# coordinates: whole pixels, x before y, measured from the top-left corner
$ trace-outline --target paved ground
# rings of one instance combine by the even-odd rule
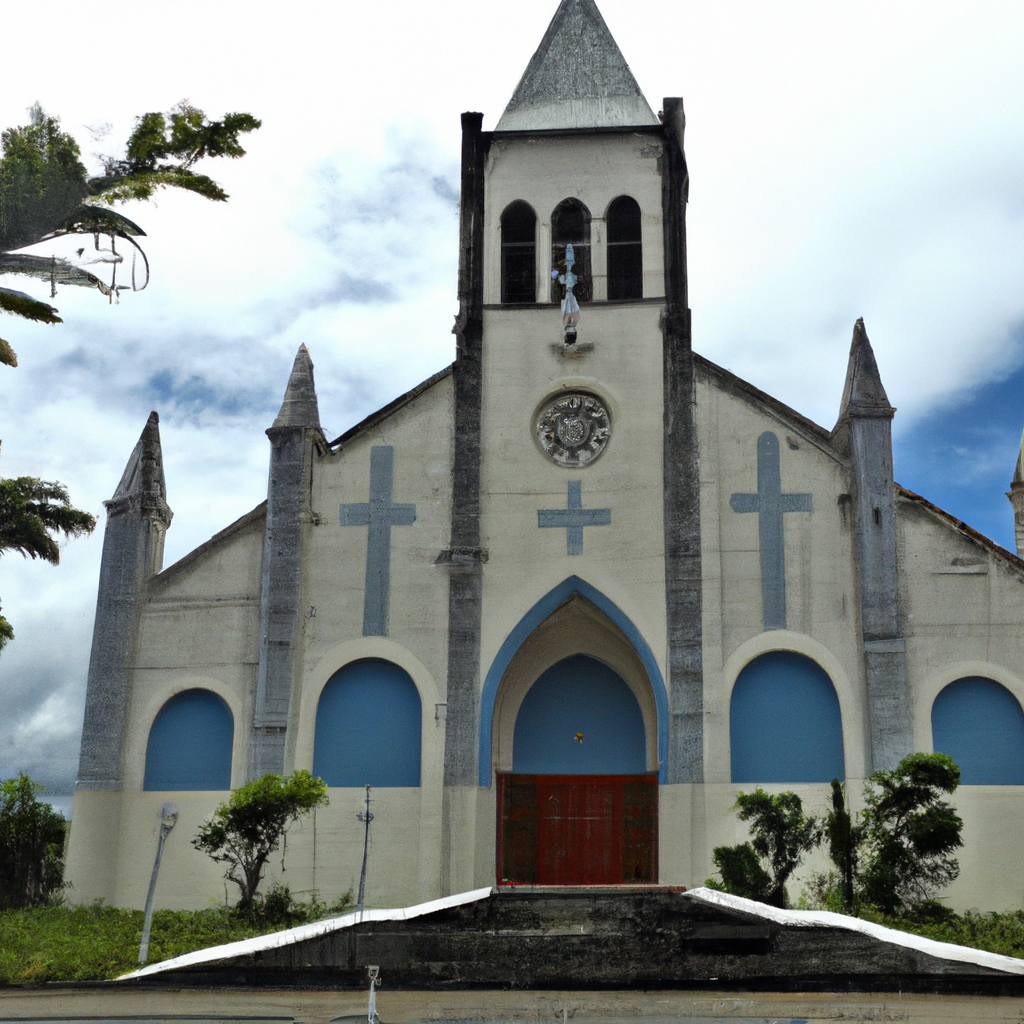
[[[923,1024],[990,1024],[1024,1021],[1024,998],[877,994],[836,995],[700,993],[674,991],[540,992],[485,991],[444,993],[386,990],[378,992],[378,1011],[383,1024],[446,1021],[480,1024],[569,1024],[670,1024],[730,1020],[738,1024],[787,1024],[841,1021],[896,1021]],[[348,1017],[347,1024],[365,1021],[366,995],[321,991],[133,989],[91,985],[0,989],[0,1024],[89,1020],[91,1024],[190,1020],[190,1024],[227,1021],[237,1024],[277,1021],[322,1024]]]

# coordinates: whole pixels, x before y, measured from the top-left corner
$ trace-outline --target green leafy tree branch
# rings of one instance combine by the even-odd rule
[[[44,789],[22,772],[18,777],[0,781],[0,910],[33,906],[59,901],[64,888],[63,875],[63,853],[66,823],[64,816],[36,797]]]
[[[213,179],[192,169],[202,158],[238,158],[246,154],[238,137],[262,126],[260,120],[247,113],[230,113],[220,120],[210,120],[203,111],[184,100],[167,113],[149,112],[138,118],[123,155],[103,157],[103,173],[91,178],[82,162],[79,145],[71,135],[61,130],[59,119],[46,113],[37,103],[30,110],[30,123],[0,132],[0,273],[34,277],[49,282],[53,299],[59,284],[95,287],[113,301],[126,286],[139,291],[148,284],[149,270],[145,254],[135,239],[146,234],[140,226],[109,207],[115,204],[150,198],[163,187],[187,190],[215,201],[227,201],[228,195]],[[93,235],[96,256],[89,261],[111,265],[110,283],[69,259],[16,252],[22,249],[66,235]],[[61,323],[54,306],[8,288],[0,288],[0,310],[43,323]],[[145,276],[140,286],[137,282],[133,257],[131,285],[117,285],[117,268],[125,258],[117,250],[117,238],[129,243],[144,262]],[[18,360],[9,343],[0,339],[0,362],[15,367]],[[99,237],[109,238],[109,249],[100,249]]]
[[[225,878],[237,885],[240,891],[239,912],[251,913],[268,858],[281,842],[291,824],[317,807],[328,803],[326,783],[302,768],[288,778],[275,774],[268,774],[247,783],[233,792],[229,800],[216,809],[211,819],[202,826],[191,844],[197,849],[206,853],[215,861],[226,865]]]

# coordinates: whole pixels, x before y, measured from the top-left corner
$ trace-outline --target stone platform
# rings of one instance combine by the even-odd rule
[[[378,964],[386,991],[553,990],[664,990],[669,989],[792,992],[904,992],[1024,996],[1024,961],[935,942],[835,914],[785,911],[703,889],[686,893],[670,889],[617,887],[605,889],[478,891],[399,911],[373,911],[191,954],[133,973],[115,984],[137,986],[294,988],[365,990],[367,965]]]

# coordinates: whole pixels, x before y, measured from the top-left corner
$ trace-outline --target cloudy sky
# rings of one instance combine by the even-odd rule
[[[453,359],[460,111],[481,110],[492,128],[556,7],[556,0],[248,3],[142,2],[111,20],[77,3],[50,2],[43,36],[31,4],[8,5],[4,35],[34,43],[5,47],[0,126],[23,124],[33,101],[59,117],[87,154],[117,152],[138,114],[188,99],[214,116],[241,109],[264,119],[243,160],[199,167],[226,185],[228,205],[171,193],[124,211],[143,226],[154,277],[148,289],[111,306],[97,292],[63,289],[56,300],[64,326],[46,327],[0,318],[0,332],[20,354],[19,369],[0,368],[0,472],[66,482],[76,504],[100,516],[151,408],[160,412],[172,525],[167,541],[168,565],[265,497],[267,438],[297,345],[307,343],[315,361],[323,425],[331,437]],[[1006,498],[1024,415],[1024,6],[1010,2],[787,2],[602,0],[601,10],[654,109],[665,94],[685,97],[690,172],[689,257],[696,349],[829,427],[836,417],[853,321],[864,315],[896,418],[896,478],[1012,548],[1012,514]],[[0,600],[18,635],[0,659],[0,778],[23,768],[58,792],[69,791],[75,775],[102,532],[66,545],[58,569],[7,555],[0,563]],[[4,282],[45,297],[33,281]]]

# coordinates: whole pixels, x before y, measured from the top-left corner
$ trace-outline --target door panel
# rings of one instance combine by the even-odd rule
[[[545,885],[596,885],[657,882],[657,828],[658,784],[656,775],[625,776],[537,775],[499,773],[498,882]]]

